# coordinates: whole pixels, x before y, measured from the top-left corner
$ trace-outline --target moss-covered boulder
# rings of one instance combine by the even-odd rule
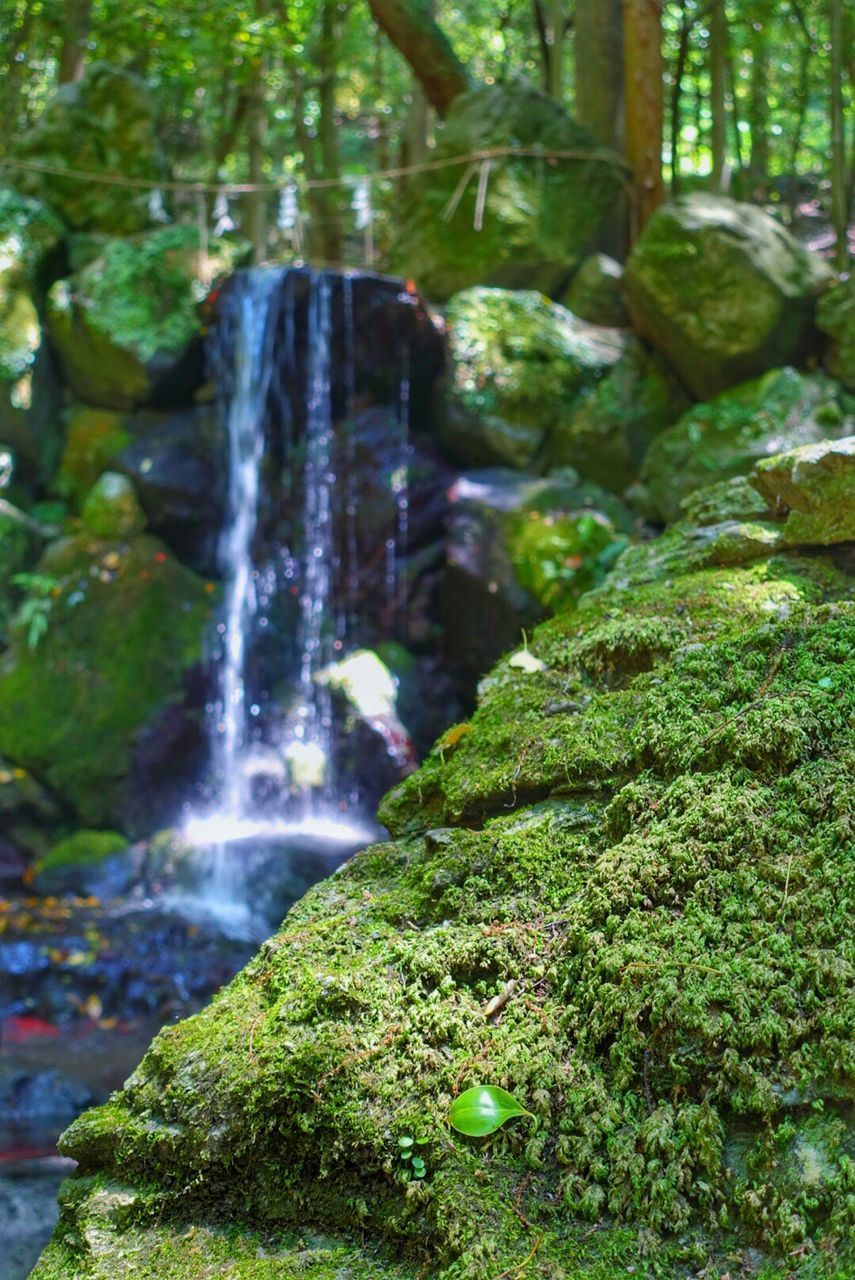
[[[46,351],[39,310],[39,301],[47,270],[64,234],[61,224],[42,204],[7,188],[0,188],[0,440],[15,447],[24,463],[43,474],[54,464],[57,438],[57,397],[50,357]]]
[[[381,812],[394,839],[365,851],[299,903],[250,966],[198,1017],[163,1031],[122,1092],[72,1125],[60,1145],[80,1166],[63,1191],[60,1224],[33,1280],[201,1280],[216,1270],[258,1280],[279,1277],[476,1280],[501,1274],[575,1280],[736,1274],[838,1280],[854,1268],[851,1193],[853,1131],[851,798],[855,623],[850,583],[827,557],[754,554],[737,564],[629,588],[612,581],[529,638],[529,662],[503,661],[484,683],[474,719],[444,735],[420,771],[390,794]],[[463,1138],[448,1127],[451,1099],[476,1083],[508,1088],[531,1115],[484,1141]],[[418,1142],[425,1177],[412,1177],[409,1140]]]
[[[835,279],[827,263],[804,248],[762,209],[719,196],[692,194],[660,208],[649,221],[627,261],[625,280],[630,311],[637,330],[666,355],[690,391],[703,400],[775,366],[798,362],[810,352],[815,338],[813,323],[817,299]]]
[[[556,422],[550,436],[548,454],[552,465],[571,465],[587,478],[613,492],[622,493],[637,476],[651,442],[666,428],[670,427],[689,409],[691,402],[678,380],[660,356],[634,337],[628,340],[624,353],[592,390],[580,399],[571,415]]]
[[[38,894],[106,898],[116,897],[130,886],[126,855],[129,849],[128,839],[117,832],[81,829],[53,845],[34,867],[33,888]]]
[[[632,531],[632,517],[619,498],[583,481],[570,467],[543,478],[498,467],[465,473],[451,488],[446,547],[446,566],[443,596],[446,616],[445,647],[457,666],[477,679],[505,651],[522,643],[523,632],[549,613],[565,608],[603,578]]]
[[[818,443],[828,437],[845,436],[853,427],[839,404],[839,386],[821,374],[803,375],[789,367],[770,372],[691,409],[674,426],[658,435],[650,445],[642,466],[639,502],[651,517],[668,521],[678,518],[682,500],[694,490],[749,471],[757,460],[805,444]]]
[[[602,253],[597,253],[585,258],[562,297],[563,304],[580,318],[594,324],[616,327],[626,327],[631,322],[623,294],[623,268],[616,260]]]
[[[104,63],[92,63],[80,81],[63,86],[47,104],[37,121],[15,145],[14,159],[51,169],[73,170],[152,182],[166,176],[157,138],[153,97],[142,78]],[[148,203],[151,191],[88,181],[59,173],[15,168],[15,180],[20,189],[45,201],[71,228],[120,235],[138,232],[149,224]]]
[[[52,582],[52,591],[40,599],[45,623],[34,640],[23,618],[26,601],[13,625],[10,648],[0,661],[0,752],[15,764],[31,770],[91,826],[120,824],[133,799],[126,793],[136,743],[154,717],[182,701],[185,675],[201,658],[212,588],[178,563],[164,545],[146,534],[128,541],[102,541],[83,534],[51,544],[38,566],[41,579]]]
[[[451,360],[446,399],[440,418],[440,439],[451,453],[470,465],[501,465],[530,470],[547,457],[550,438],[569,422],[584,393],[591,391],[626,350],[628,337],[614,330],[588,324],[538,292],[475,287],[454,296],[446,312]]]
[[[85,530],[96,538],[104,540],[125,541],[131,539],[144,530],[146,521],[132,484],[126,476],[108,470],[101,475],[86,498],[82,511],[82,520]]]
[[[218,240],[214,259],[202,257],[197,229],[185,226],[163,228],[132,239],[108,241],[100,255],[69,279],[56,282],[48,297],[48,323],[64,374],[75,395],[93,405],[123,410],[151,404],[190,404],[203,376],[200,336],[202,323],[198,308],[210,290],[212,278],[231,269],[240,249]]]
[[[457,291],[478,284],[533,288],[552,293],[568,279],[621,188],[621,160],[598,146],[592,134],[569,117],[557,102],[521,80],[504,85],[482,86],[456,97],[446,118],[433,159],[439,161],[493,150],[528,153],[495,155],[486,166],[453,163],[416,176],[408,185],[393,257],[396,270],[414,279],[427,296],[442,301]],[[532,150],[572,152],[555,164],[531,154]]]
[[[210,566],[215,558],[214,551],[222,520],[226,470],[226,445],[215,408],[207,403],[188,409],[161,412],[150,410],[128,413],[75,404],[66,414],[65,447],[54,487],[79,513],[97,479],[107,471],[118,472],[130,479],[152,531],[164,539],[182,560],[194,566]]]
[[[855,275],[851,275],[846,283],[841,284],[823,296],[820,300],[817,311],[818,326],[832,341],[826,354],[825,363],[828,370],[846,386],[849,391],[855,392]]]

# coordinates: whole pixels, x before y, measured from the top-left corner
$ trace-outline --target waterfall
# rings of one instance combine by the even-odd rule
[[[372,823],[359,813],[354,779],[337,775],[333,693],[326,671],[361,645],[363,631],[378,639],[403,635],[405,583],[399,567],[407,548],[409,513],[410,352],[407,341],[395,334],[390,350],[379,355],[389,369],[387,463],[387,534],[380,536],[386,599],[368,605],[374,616],[366,620],[361,594],[358,466],[368,467],[376,489],[378,477],[371,457],[358,459],[353,417],[358,413],[357,322],[354,278],[331,272],[261,267],[235,276],[224,292],[209,342],[210,367],[228,450],[227,504],[220,551],[224,595],[218,621],[217,689],[209,713],[211,780],[209,800],[187,818],[186,831],[191,843],[207,849],[210,863],[204,895],[211,904],[236,904],[247,897],[243,881],[255,849],[276,844],[290,853],[314,841],[332,848],[337,859],[375,834]],[[376,279],[371,285],[412,311],[412,301],[393,282]]]

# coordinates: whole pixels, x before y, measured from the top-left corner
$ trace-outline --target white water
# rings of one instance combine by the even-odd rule
[[[231,818],[238,818],[247,811],[246,779],[240,760],[250,743],[250,716],[247,704],[246,667],[247,643],[253,632],[258,611],[257,574],[252,551],[257,528],[261,469],[265,446],[263,424],[273,365],[270,358],[271,332],[271,304],[282,278],[279,270],[260,269],[247,273],[238,301],[233,388],[226,416],[229,464],[226,518],[219,551],[226,582],[223,615],[223,660],[212,747],[214,767],[222,788],[220,810]]]

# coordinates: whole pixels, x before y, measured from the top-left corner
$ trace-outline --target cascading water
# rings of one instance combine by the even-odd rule
[[[212,781],[210,802],[189,817],[186,829],[191,842],[208,850],[209,870],[202,895],[220,915],[225,903],[233,913],[248,896],[245,877],[255,849],[276,845],[287,859],[314,842],[333,862],[371,837],[375,828],[359,811],[353,778],[338,777],[331,672],[362,641],[361,632],[370,632],[373,640],[399,637],[405,610],[399,560],[406,549],[409,518],[410,350],[402,339],[384,357],[389,367],[386,499],[386,531],[379,542],[385,600],[367,604],[384,622],[360,617],[360,555],[366,552],[358,517],[359,465],[370,468],[372,484],[379,483],[372,457],[359,463],[353,421],[357,408],[357,325],[354,278],[327,272],[264,268],[239,274],[228,285],[210,341],[211,368],[228,446],[227,516],[220,547],[225,596],[218,626],[221,643],[217,693],[210,715]],[[388,281],[374,284],[411,312],[413,300]]]

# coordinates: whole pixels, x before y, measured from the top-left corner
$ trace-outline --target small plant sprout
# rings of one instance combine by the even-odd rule
[[[470,1088],[454,1100],[449,1112],[448,1121],[458,1132],[470,1137],[486,1137],[500,1128],[509,1120],[516,1117],[532,1117],[509,1092],[498,1086],[484,1085]]]
[[[425,1178],[427,1170],[424,1160],[414,1148],[426,1144],[428,1138],[415,1138],[410,1135],[404,1135],[398,1139],[398,1157],[402,1167],[401,1171],[406,1180],[420,1180]]]

